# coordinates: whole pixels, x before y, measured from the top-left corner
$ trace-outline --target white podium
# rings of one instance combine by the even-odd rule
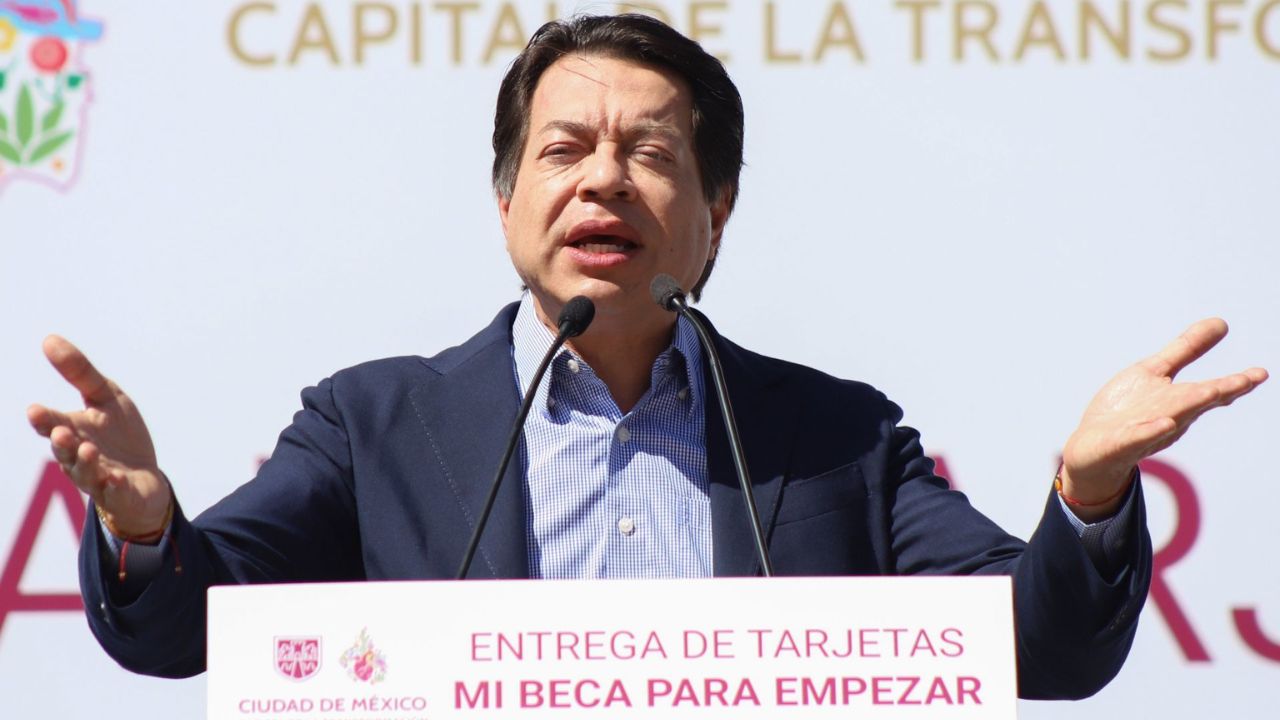
[[[212,720],[435,720],[447,718],[715,718],[1016,718],[1016,685],[1010,580],[1004,577],[932,578],[798,578],[666,580],[405,582],[217,587],[209,592],[208,717]]]

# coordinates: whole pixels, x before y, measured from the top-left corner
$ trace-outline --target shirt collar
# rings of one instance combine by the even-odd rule
[[[555,335],[539,319],[530,293],[524,292],[512,328],[513,358],[521,396],[525,394],[543,356],[555,341]],[[658,387],[663,372],[681,372],[688,389],[690,411],[699,405],[703,395],[702,350],[695,329],[682,316],[677,322],[672,344],[657,357],[652,370],[651,387]],[[568,348],[563,346],[535,392],[533,406],[545,413],[549,413],[552,382],[556,374],[554,370],[562,356],[567,355],[586,365],[584,361]]]
[[[703,393],[702,348],[695,329],[690,322],[682,316],[678,318],[672,346],[675,352],[670,349],[664,353],[682,357],[684,379],[689,393],[689,406],[691,413],[693,408],[700,407]]]

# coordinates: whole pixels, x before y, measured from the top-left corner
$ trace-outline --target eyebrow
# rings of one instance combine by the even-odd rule
[[[676,142],[682,140],[679,132],[669,124],[663,123],[646,122],[629,126],[623,134],[630,140],[653,136],[658,136]],[[552,120],[545,124],[538,132],[539,136],[550,131],[559,130],[575,136],[591,135],[595,133],[593,127],[581,122],[566,120]]]

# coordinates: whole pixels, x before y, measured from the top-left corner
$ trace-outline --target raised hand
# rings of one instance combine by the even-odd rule
[[[1245,395],[1267,379],[1267,370],[1256,368],[1218,378],[1197,382],[1174,383],[1174,376],[1221,341],[1229,331],[1226,322],[1215,317],[1197,322],[1162,350],[1117,374],[1095,395],[1063,450],[1062,493],[1082,503],[1073,509],[1086,521],[1113,513],[1134,467],[1143,459],[1175,443],[1203,413],[1215,407],[1224,406]]]
[[[172,499],[171,489],[158,467],[150,434],[137,408],[115,383],[104,377],[78,348],[56,334],[45,339],[42,349],[50,363],[82,395],[84,410],[61,412],[37,404],[27,409],[28,420],[37,433],[50,439],[53,455],[78,488],[90,496],[106,517],[113,530],[124,538],[152,538],[164,530]]]

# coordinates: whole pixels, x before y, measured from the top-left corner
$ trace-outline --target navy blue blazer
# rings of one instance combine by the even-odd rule
[[[179,678],[205,670],[205,589],[215,584],[449,578],[456,571],[519,404],[511,357],[512,304],[475,337],[432,358],[404,357],[374,361],[341,371],[302,393],[303,406],[256,477],[192,521],[177,511],[172,534],[184,572],[173,573],[173,558],[137,598],[125,603],[113,599],[114,574],[102,561],[102,539],[92,511],[84,532],[80,558],[81,584],[90,627],[105,649],[126,669]],[[1094,566],[1051,492],[1039,527],[1028,543],[1006,534],[936,476],[914,430],[898,426],[902,411],[872,387],[748,351],[716,335],[773,561],[778,575],[1008,574],[1013,576],[1020,696],[1040,698],[1082,697],[1096,692],[1118,672],[1132,641],[1151,576],[1151,547],[1139,496],[1123,565],[1103,574]],[[706,412],[715,576],[756,575],[759,570],[720,414],[712,402]],[[518,462],[511,464],[469,576],[480,578],[523,578],[529,575],[522,479]]]

